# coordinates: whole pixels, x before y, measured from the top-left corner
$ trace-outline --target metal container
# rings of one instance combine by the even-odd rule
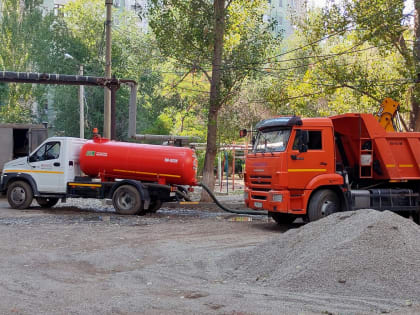
[[[139,144],[113,141],[106,139],[96,138],[83,145],[80,154],[80,166],[83,172],[89,176],[94,177],[100,176],[103,181],[119,179],[133,179],[141,181],[154,182],[161,184],[169,184],[188,185],[193,186],[197,184],[196,179],[197,160],[194,151],[188,148],[156,145]]]

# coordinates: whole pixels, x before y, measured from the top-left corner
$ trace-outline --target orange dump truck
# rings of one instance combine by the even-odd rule
[[[261,121],[256,127],[258,132],[254,140],[253,150],[246,157],[245,194],[245,201],[248,207],[258,210],[267,210],[277,223],[291,223],[298,217],[302,217],[309,222],[338,211],[363,209],[390,210],[407,217],[411,216],[419,224],[420,160],[420,132],[387,132],[372,114],[345,114],[323,118],[280,117]]]

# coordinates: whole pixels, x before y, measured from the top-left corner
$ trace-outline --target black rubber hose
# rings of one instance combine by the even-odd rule
[[[268,212],[266,211],[245,210],[235,210],[227,208],[220,203],[216,198],[214,195],[206,185],[202,183],[199,183],[199,187],[200,185],[209,195],[212,198],[216,204],[218,206],[225,211],[228,212],[236,214],[249,215],[268,215]]]

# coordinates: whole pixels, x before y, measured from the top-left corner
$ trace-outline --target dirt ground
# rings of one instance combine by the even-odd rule
[[[239,281],[232,282],[224,278],[217,263],[239,248],[251,248],[293,228],[299,228],[299,223],[286,227],[279,226],[266,217],[255,217],[247,219],[218,211],[205,209],[165,208],[152,215],[142,216],[118,216],[108,210],[98,209],[85,210],[74,207],[60,207],[49,210],[34,207],[29,210],[21,211],[9,209],[6,199],[0,199],[0,314],[314,314],[361,314],[372,313],[419,314],[420,310],[417,301],[407,301],[399,299],[383,299],[366,296],[359,296],[357,291],[351,297],[313,292],[292,292],[286,288],[252,285]],[[259,266],[255,266],[256,274]]]

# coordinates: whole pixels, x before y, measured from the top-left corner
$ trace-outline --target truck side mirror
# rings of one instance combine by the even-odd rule
[[[247,135],[247,130],[245,129],[241,129],[243,130],[240,130],[239,134],[240,138],[246,137]]]
[[[304,153],[302,152],[307,152],[308,148],[309,138],[309,132],[306,130],[300,130],[299,137],[299,142],[298,144],[299,152]]]

